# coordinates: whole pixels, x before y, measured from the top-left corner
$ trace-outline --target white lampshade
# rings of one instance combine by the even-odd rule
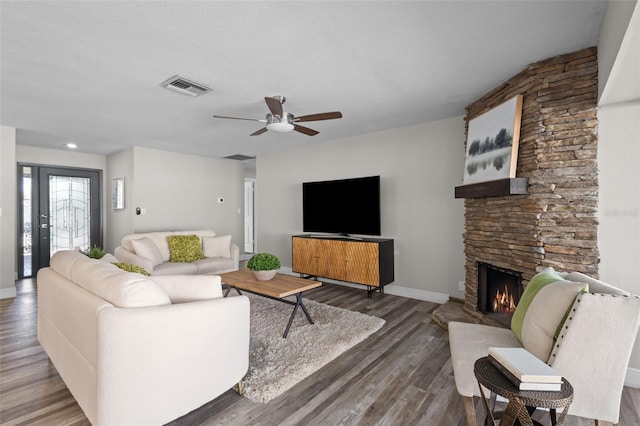
[[[294,125],[290,123],[286,122],[274,122],[266,125],[267,129],[272,130],[270,131],[280,132],[282,133],[291,131],[294,129]]]

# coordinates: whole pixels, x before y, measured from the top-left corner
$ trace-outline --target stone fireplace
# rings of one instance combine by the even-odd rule
[[[465,293],[463,310],[477,319],[492,324],[480,307],[478,281],[479,265],[488,264],[500,270],[519,271],[521,283],[525,286],[536,273],[549,265],[560,271],[579,271],[594,277],[598,276],[597,219],[598,183],[597,164],[597,53],[595,47],[530,64],[526,69],[467,107],[465,121],[469,121],[518,94],[523,94],[523,103],[516,177],[527,179],[527,194],[497,196],[477,194],[465,197],[465,229],[463,234],[465,257]]]

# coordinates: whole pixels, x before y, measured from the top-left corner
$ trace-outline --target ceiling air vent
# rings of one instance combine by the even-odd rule
[[[206,86],[189,79],[177,75],[168,79],[161,84],[161,86],[174,91],[191,96],[199,96],[212,90],[212,89]]]
[[[224,157],[224,158],[234,160],[240,161],[244,161],[250,159],[255,159],[255,157],[253,156],[249,156],[241,154],[234,154],[236,155],[232,155]]]

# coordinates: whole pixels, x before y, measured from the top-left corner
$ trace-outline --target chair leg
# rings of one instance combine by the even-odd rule
[[[598,426],[614,426],[614,424],[612,422],[604,421],[596,419],[595,421],[595,425]]]
[[[474,401],[474,397],[463,397],[465,413],[466,418],[467,426],[477,426],[476,414]]]

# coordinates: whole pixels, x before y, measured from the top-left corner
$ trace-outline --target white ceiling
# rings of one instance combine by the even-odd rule
[[[0,1],[1,37],[1,124],[18,128],[18,143],[62,149],[65,142],[74,141],[82,152],[107,155],[133,145],[213,157],[241,154],[249,155],[441,119],[464,114],[464,107],[532,63],[552,56],[596,45],[606,1],[359,1],[235,2],[149,1],[141,2],[11,1]],[[268,132],[260,136],[249,137],[262,123],[211,118],[213,114],[262,119],[267,111],[264,96],[286,95],[285,109],[297,116],[336,110],[343,112],[343,119],[303,123],[321,133],[313,138],[296,132],[283,134]],[[212,92],[197,98],[162,89],[159,84],[176,73],[214,88]]]

